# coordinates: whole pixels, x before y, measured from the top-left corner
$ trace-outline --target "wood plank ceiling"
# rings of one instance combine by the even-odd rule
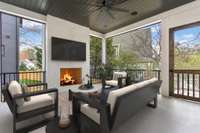
[[[78,24],[89,27],[94,30],[102,33],[106,33],[127,25],[141,20],[155,15],[168,10],[172,9],[190,2],[195,0],[0,0],[1,1],[23,8],[39,13],[46,15],[49,14],[60,18],[65,19]],[[110,1],[116,4],[112,5],[117,8],[129,10],[127,13],[118,11],[111,11],[110,10],[111,14],[107,12],[104,8],[97,10],[99,7],[95,5],[101,4],[106,1]],[[132,13],[136,10],[137,14]]]

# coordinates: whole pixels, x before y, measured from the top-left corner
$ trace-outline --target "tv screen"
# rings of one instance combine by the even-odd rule
[[[52,60],[56,60],[71,61],[85,61],[86,59],[86,44],[82,42],[80,42],[69,40],[53,37],[52,38]]]

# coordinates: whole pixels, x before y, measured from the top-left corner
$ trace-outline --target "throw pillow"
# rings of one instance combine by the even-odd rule
[[[9,88],[8,89],[11,96],[14,97],[15,95],[22,94],[22,89],[20,84],[16,81],[11,81],[9,85]],[[22,106],[24,104],[24,100],[22,97],[21,99],[17,99],[16,102],[16,103],[18,106]]]
[[[30,93],[29,88],[28,89],[27,85],[23,84],[21,84],[22,92],[23,94]],[[26,102],[31,101],[31,97],[28,97],[24,98],[24,101]]]

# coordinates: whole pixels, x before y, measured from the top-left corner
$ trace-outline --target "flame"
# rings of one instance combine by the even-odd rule
[[[70,80],[71,81],[72,80],[72,76],[68,73],[64,74],[64,80]]]
[[[70,83],[74,84],[75,82],[75,81],[71,75],[69,74],[71,73],[65,73],[63,77],[63,81],[66,83],[72,82]]]

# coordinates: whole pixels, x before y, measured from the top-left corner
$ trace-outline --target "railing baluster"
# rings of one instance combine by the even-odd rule
[[[2,91],[2,74],[0,74],[1,78],[1,83],[0,81],[1,85],[0,83],[1,87],[1,102],[3,102]]]
[[[200,73],[199,75],[199,99],[200,97]]]
[[[4,72],[3,77],[4,86],[6,83],[6,74]]]
[[[35,83],[37,81],[35,75],[35,73],[33,73],[34,81]]]
[[[22,75],[19,74],[19,81],[20,79],[23,84],[24,77],[24,74],[20,74]]]
[[[184,73],[182,73],[182,94],[184,97]]]
[[[195,97],[195,74],[193,72],[193,79],[192,77],[193,83],[193,97]]]
[[[187,96],[189,96],[189,86],[190,88],[189,83],[190,83],[189,80],[189,76],[190,76],[188,72],[187,77]]]
[[[40,74],[36,73],[37,77],[37,80],[40,81],[39,79],[39,75]]]
[[[177,73],[177,93],[179,96],[179,73]]]

